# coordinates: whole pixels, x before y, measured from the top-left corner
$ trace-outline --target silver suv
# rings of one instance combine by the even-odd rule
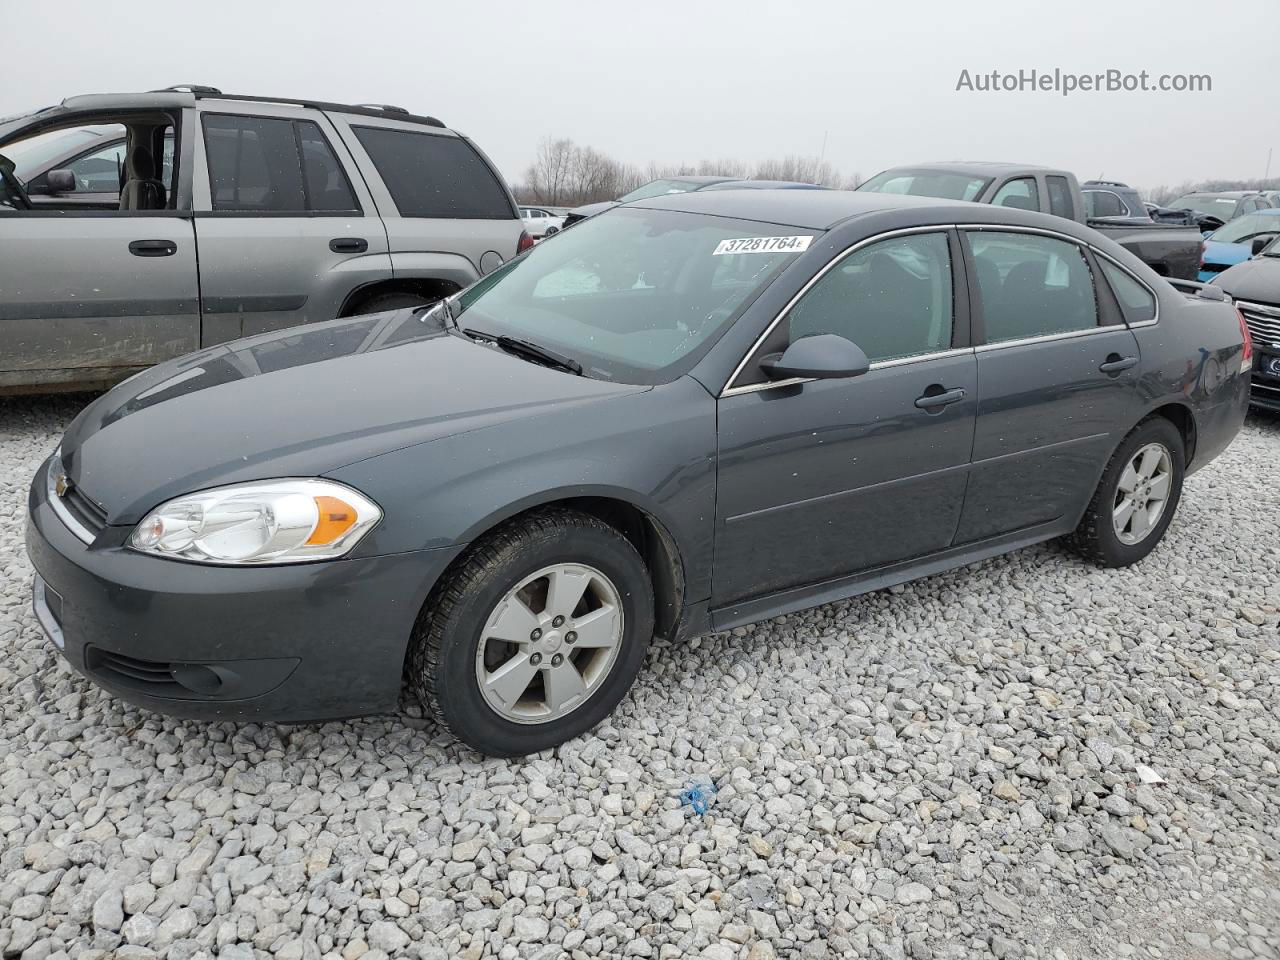
[[[139,94],[80,96],[29,114],[0,121],[0,377],[0,393],[104,387],[156,362],[240,337],[337,317],[426,304],[457,291],[531,245],[510,192],[489,160],[470,140],[435,119],[385,105],[348,105],[276,98],[225,95],[213,88],[193,86]],[[84,151],[67,148],[80,130]],[[103,163],[117,166],[114,182]]]

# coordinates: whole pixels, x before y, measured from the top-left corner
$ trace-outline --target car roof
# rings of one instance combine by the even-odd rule
[[[989,210],[996,209],[1010,214],[1009,223],[1022,222],[1024,212],[1008,208],[992,208],[988,205],[898,194],[866,193],[838,190],[767,189],[700,191],[666,195],[632,202],[620,208],[642,208],[678,211],[787,225],[805,229],[825,230],[849,218],[873,213],[898,210],[954,210],[956,219],[987,221]],[[1060,217],[1053,220],[1063,223]]]
[[[829,189],[823,186],[795,181],[736,179],[708,185],[704,189],[718,190],[723,189],[812,189],[816,190]]]

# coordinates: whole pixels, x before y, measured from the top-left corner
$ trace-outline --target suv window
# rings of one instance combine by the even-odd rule
[[[88,154],[78,157],[64,168],[72,172],[76,179],[77,192],[119,193],[125,153],[125,143],[121,140]],[[166,142],[171,144],[173,139],[169,138]],[[167,188],[171,185],[166,183]]]
[[[991,343],[1035,337],[1087,329],[1098,325],[1098,313],[1091,272],[1080,247],[1074,243],[1036,234],[970,231],[966,235],[971,248],[983,308],[986,342]]]
[[[948,350],[952,344],[953,292],[949,247],[946,233],[927,233],[882,240],[851,253],[830,270],[797,302],[788,315],[790,343],[809,335],[834,333],[853,341],[875,362]]]
[[[310,121],[214,114],[205,114],[203,121],[213,210],[271,213],[306,212],[354,212],[359,210],[343,170],[318,125]]]
[[[1137,323],[1154,319],[1156,315],[1156,302],[1154,297],[1146,287],[1125,271],[1101,257],[1097,257],[1100,267],[1120,304],[1122,314],[1128,323]]]
[[[375,166],[402,217],[473,219],[512,219],[512,209],[505,189],[473,147],[463,138],[378,127],[352,126],[353,130]]]
[[[1070,188],[1067,179],[1061,176],[1050,175],[1045,177],[1051,213],[1068,219],[1073,219],[1073,213]]]
[[[1040,210],[1040,204],[1037,185],[1032,177],[1025,177],[1011,180],[1004,184],[997,192],[992,201],[993,205],[1036,211]]]

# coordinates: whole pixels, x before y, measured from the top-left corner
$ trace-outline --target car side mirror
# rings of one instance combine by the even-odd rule
[[[69,193],[76,191],[76,177],[70,169],[56,169],[48,172],[45,177],[48,191],[53,194]]]
[[[1254,237],[1251,244],[1251,255],[1255,256],[1259,254],[1276,238],[1277,234],[1270,233],[1268,234],[1262,234]]]
[[[795,378],[832,379],[860,376],[870,370],[870,362],[862,349],[846,338],[835,334],[820,334],[802,337],[790,344],[782,354],[769,355],[760,361],[761,368],[771,380],[783,380]]]

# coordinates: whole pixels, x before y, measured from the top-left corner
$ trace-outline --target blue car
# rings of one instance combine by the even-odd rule
[[[1225,224],[1206,238],[1204,242],[1198,281],[1210,282],[1221,272],[1234,265],[1250,258],[1254,239],[1260,236],[1271,236],[1280,235],[1280,209],[1270,208],[1242,216]]]

